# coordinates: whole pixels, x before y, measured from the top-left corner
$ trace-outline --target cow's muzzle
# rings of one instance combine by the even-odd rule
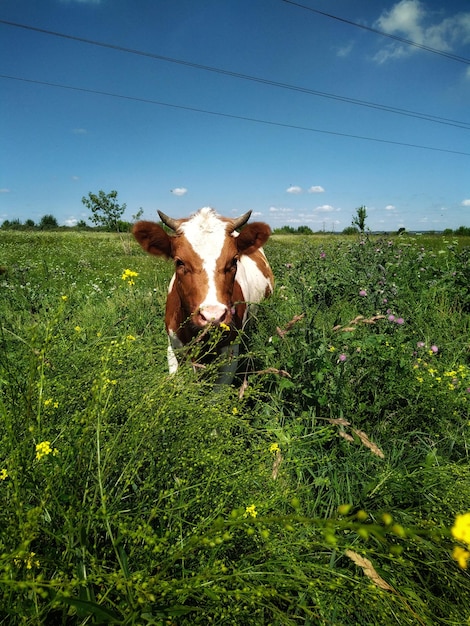
[[[223,323],[227,323],[227,321],[229,314],[229,310],[226,306],[218,305],[211,305],[209,306],[205,306],[199,309],[196,316],[195,322],[200,326],[205,326],[209,324],[214,325],[219,325]]]

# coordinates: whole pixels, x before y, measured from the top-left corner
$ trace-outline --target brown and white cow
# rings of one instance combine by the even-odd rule
[[[250,306],[261,301],[273,292],[273,274],[262,248],[272,232],[266,223],[254,222],[246,225],[240,233],[236,231],[250,219],[251,211],[234,220],[222,217],[211,208],[205,207],[188,218],[173,219],[158,211],[161,221],[175,232],[171,236],[157,223],[139,220],[133,227],[133,235],[147,253],[173,259],[175,266],[175,272],[170,282],[166,304],[165,323],[169,339],[168,354],[169,372],[174,373],[178,367],[176,352],[196,338],[202,331],[217,327],[221,330],[221,339],[217,346],[217,355],[226,355],[228,362],[222,369],[221,382],[230,382],[237,368],[238,344],[232,344],[239,330],[243,328],[249,316]]]

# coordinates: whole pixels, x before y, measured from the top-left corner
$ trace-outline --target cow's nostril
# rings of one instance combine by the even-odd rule
[[[219,306],[207,306],[200,309],[199,314],[200,320],[204,323],[221,324],[227,317],[228,310],[227,307]]]

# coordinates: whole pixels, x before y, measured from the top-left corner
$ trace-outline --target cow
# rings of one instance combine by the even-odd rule
[[[216,329],[217,342],[208,361],[215,356],[223,356],[226,363],[222,365],[218,382],[230,384],[237,369],[239,348],[238,344],[234,343],[239,331],[243,329],[255,305],[272,293],[274,281],[273,274],[262,248],[271,233],[270,226],[261,222],[252,222],[239,231],[250,219],[251,210],[235,220],[220,216],[211,207],[204,207],[188,218],[174,219],[158,211],[161,221],[175,233],[170,235],[158,224],[148,221],[138,221],[133,228],[133,235],[144,250],[150,254],[174,260],[175,271],[169,285],[166,304],[165,323],[169,341],[167,355],[170,374],[174,374],[179,366],[177,354],[181,354],[184,347],[202,337],[208,340],[212,330]]]

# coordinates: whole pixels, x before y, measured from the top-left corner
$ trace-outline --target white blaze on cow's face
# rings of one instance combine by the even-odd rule
[[[177,288],[180,292],[182,301],[187,302],[192,323],[200,327],[210,324],[230,324],[232,313],[232,294],[238,259],[238,253],[234,237],[227,232],[228,223],[220,218],[212,209],[206,208],[181,224],[180,229],[183,236],[175,237],[173,255],[175,261]]]

